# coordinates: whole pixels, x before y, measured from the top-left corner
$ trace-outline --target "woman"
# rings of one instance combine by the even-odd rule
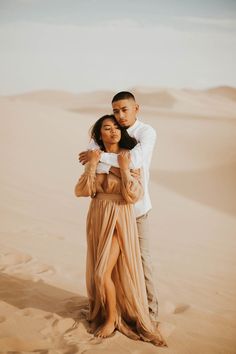
[[[95,327],[95,335],[105,338],[109,336],[117,329],[124,334],[133,339],[141,339],[159,346],[166,346],[165,342],[158,330],[154,328],[149,316],[148,304],[138,238],[135,215],[132,204],[142,197],[143,191],[139,178],[132,177],[129,169],[130,157],[129,152],[137,143],[135,139],[129,136],[125,129],[119,126],[113,115],[106,115],[99,119],[92,128],[91,136],[102,150],[89,151],[89,161],[85,166],[85,170],[75,187],[75,196],[91,196],[92,199],[87,217],[87,256],[86,279],[89,302],[89,319]],[[107,174],[96,174],[96,168],[100,158],[101,151],[111,152],[117,154],[120,168],[120,176],[111,173]]]

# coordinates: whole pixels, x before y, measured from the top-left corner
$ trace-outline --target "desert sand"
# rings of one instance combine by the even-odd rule
[[[220,87],[201,91],[138,87],[132,89],[141,107],[139,118],[153,126],[157,132],[157,141],[152,162],[150,188],[153,206],[150,216],[150,247],[159,302],[159,312],[160,328],[169,348],[159,348],[147,343],[131,340],[118,332],[111,338],[100,340],[87,332],[88,325],[81,310],[87,307],[85,280],[86,239],[85,222],[90,198],[75,198],[74,186],[83,170],[77,159],[78,153],[86,147],[89,139],[88,131],[93,122],[102,115],[111,112],[110,102],[114,92],[93,92],[78,95],[61,91],[40,91],[0,98],[1,127],[0,140],[1,172],[0,283],[0,352],[55,354],[91,353],[138,354],[145,353],[188,354],[236,354],[236,126],[236,88]]]

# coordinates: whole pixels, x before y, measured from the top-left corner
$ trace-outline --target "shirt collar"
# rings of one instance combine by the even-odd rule
[[[128,134],[129,133],[133,133],[131,132],[136,128],[139,123],[139,121],[137,117],[136,120],[134,124],[127,129]]]

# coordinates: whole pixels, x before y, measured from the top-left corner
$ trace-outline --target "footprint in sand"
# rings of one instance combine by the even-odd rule
[[[75,325],[75,321],[73,319],[69,318],[65,318],[63,319],[57,320],[53,323],[53,327],[56,327],[57,331],[61,333],[62,334],[74,329],[76,327]]]
[[[52,319],[53,317],[54,319],[54,315],[51,313],[49,313],[45,315],[44,318],[48,320]]]
[[[31,270],[32,273],[37,274],[46,274],[44,273],[51,275],[55,273],[55,268],[52,266],[45,264],[34,264],[36,265],[32,265]]]
[[[67,344],[73,344],[80,345],[80,346],[85,344],[85,345],[89,343],[90,344],[98,344],[102,343],[103,339],[102,338],[94,337],[94,335],[89,333],[86,329],[82,323],[80,323],[73,327],[72,327],[65,332],[63,336]]]
[[[32,259],[33,258],[29,255],[21,253],[15,252],[14,253],[10,252],[8,253],[2,254],[0,261],[1,268],[3,268],[5,269],[9,267],[27,263],[31,261]]]
[[[22,315],[25,316],[32,316],[32,310],[30,309],[24,309],[22,310],[21,311]]]
[[[165,313],[170,314],[178,314],[182,313],[186,311],[190,308],[190,306],[186,304],[177,304],[177,305],[171,302],[166,301],[164,305],[164,309]]]
[[[6,319],[4,316],[0,316],[0,323],[1,323],[7,320]]]
[[[177,314],[182,313],[186,311],[190,308],[190,306],[186,304],[181,304],[177,305],[174,311],[174,314]]]
[[[74,320],[70,319],[72,318],[59,319],[54,317],[55,318],[51,318],[51,323],[45,327],[41,330],[40,329],[40,334],[46,337],[50,334],[59,335],[63,335],[69,332],[74,330],[76,328]]]

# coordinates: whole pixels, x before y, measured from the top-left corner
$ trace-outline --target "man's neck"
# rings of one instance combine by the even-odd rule
[[[131,125],[126,127],[126,129],[129,129],[130,128],[136,123],[137,119],[136,117],[135,120]]]

